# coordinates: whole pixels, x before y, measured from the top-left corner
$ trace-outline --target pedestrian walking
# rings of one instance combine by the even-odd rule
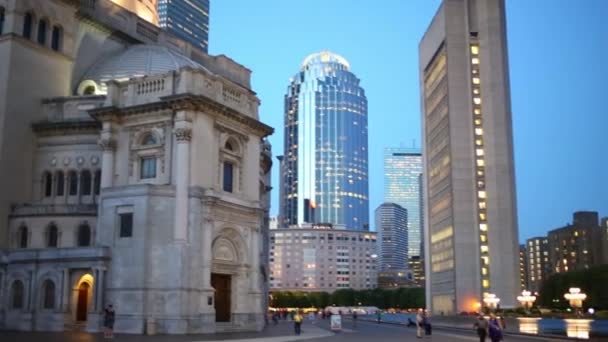
[[[432,326],[429,318],[427,312],[423,311],[423,323],[425,334],[425,335],[429,336],[432,335]]]
[[[503,334],[502,329],[500,323],[496,318],[496,317],[492,315],[489,322],[489,326],[488,331],[490,339],[493,342],[499,342],[503,340]]]
[[[353,326],[355,328],[357,327],[357,323],[358,315],[356,310],[353,310],[352,314]]]
[[[114,338],[113,331],[113,327],[115,319],[115,312],[113,307],[110,303],[105,310],[104,308],[104,338],[109,339],[110,339]]]
[[[377,319],[377,323],[379,324],[381,323],[382,315],[380,310],[378,310],[376,311]]]
[[[301,326],[303,319],[303,317],[299,311],[296,311],[293,317],[295,333],[296,335],[300,335],[301,333]]]
[[[424,322],[423,311],[422,309],[419,309],[416,316],[416,322],[417,328],[416,337],[418,338],[422,338],[423,326]]]
[[[477,334],[480,342],[485,342],[488,332],[489,324],[487,320],[481,315],[479,315],[476,322],[474,324],[474,328],[476,328]]]

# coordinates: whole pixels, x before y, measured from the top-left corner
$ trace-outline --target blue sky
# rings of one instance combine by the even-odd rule
[[[507,4],[508,34],[520,239],[544,234],[549,230],[571,222],[571,213],[578,210],[598,210],[601,216],[608,216],[608,0],[509,0]],[[215,0],[211,2],[210,20],[210,53],[227,55],[253,71],[253,86],[262,102],[260,111],[262,120],[276,129],[276,133],[270,138],[275,156],[283,153],[283,97],[290,77],[298,71],[300,63],[308,54],[326,49],[343,55],[351,64],[352,70],[361,80],[369,101],[370,191],[370,212],[383,202],[383,168],[382,153],[384,147],[421,145],[420,110],[418,68],[418,43],[439,5],[439,0],[380,0],[373,2],[361,0],[318,0],[296,1],[274,0]],[[278,211],[278,177],[276,167],[273,171],[273,214]]]

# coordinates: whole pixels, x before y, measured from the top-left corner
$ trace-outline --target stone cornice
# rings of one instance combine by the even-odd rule
[[[32,124],[32,128],[35,133],[39,133],[47,135],[51,135],[55,133],[68,134],[77,134],[85,132],[97,133],[102,127],[101,123],[97,121],[71,120],[66,121],[61,121],[57,122],[43,121]]]
[[[274,133],[274,128],[271,127],[255,119],[243,114],[208,97],[203,95],[196,95],[189,93],[181,94],[162,97],[161,99],[170,105],[175,110],[181,110],[202,109],[208,113],[220,116],[239,123],[253,129],[263,137],[265,137]]]

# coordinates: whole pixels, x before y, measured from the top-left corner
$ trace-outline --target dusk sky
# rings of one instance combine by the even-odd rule
[[[572,212],[580,210],[599,211],[600,216],[608,216],[608,0],[507,0],[508,37],[520,240],[539,235],[570,222]],[[418,43],[440,4],[439,0],[319,0],[297,1],[273,0],[211,0],[210,23],[210,54],[225,54],[253,71],[253,88],[262,102],[260,110],[261,120],[277,129],[271,139],[274,156],[283,154],[283,99],[290,77],[296,74],[303,59],[311,53],[326,49],[339,54],[348,60],[366,92],[369,104],[370,217],[376,207],[383,202],[383,148],[420,146],[421,137],[418,62]],[[273,173],[273,216],[278,212],[278,169],[276,161]]]

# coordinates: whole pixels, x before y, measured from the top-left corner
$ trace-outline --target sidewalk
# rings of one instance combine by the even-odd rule
[[[116,334],[113,340],[104,339],[102,333],[93,334],[81,332],[62,332],[58,333],[48,332],[10,332],[0,331],[0,341],[15,342],[106,342],[110,341],[115,342],[201,342],[230,341],[235,342],[250,341],[279,342],[296,341],[334,336],[330,331],[320,328],[306,320],[302,327],[302,333],[299,337],[294,334],[293,322],[281,321],[276,326],[271,324],[259,332],[220,333],[216,334],[176,335],[159,335],[151,336],[124,334]]]

